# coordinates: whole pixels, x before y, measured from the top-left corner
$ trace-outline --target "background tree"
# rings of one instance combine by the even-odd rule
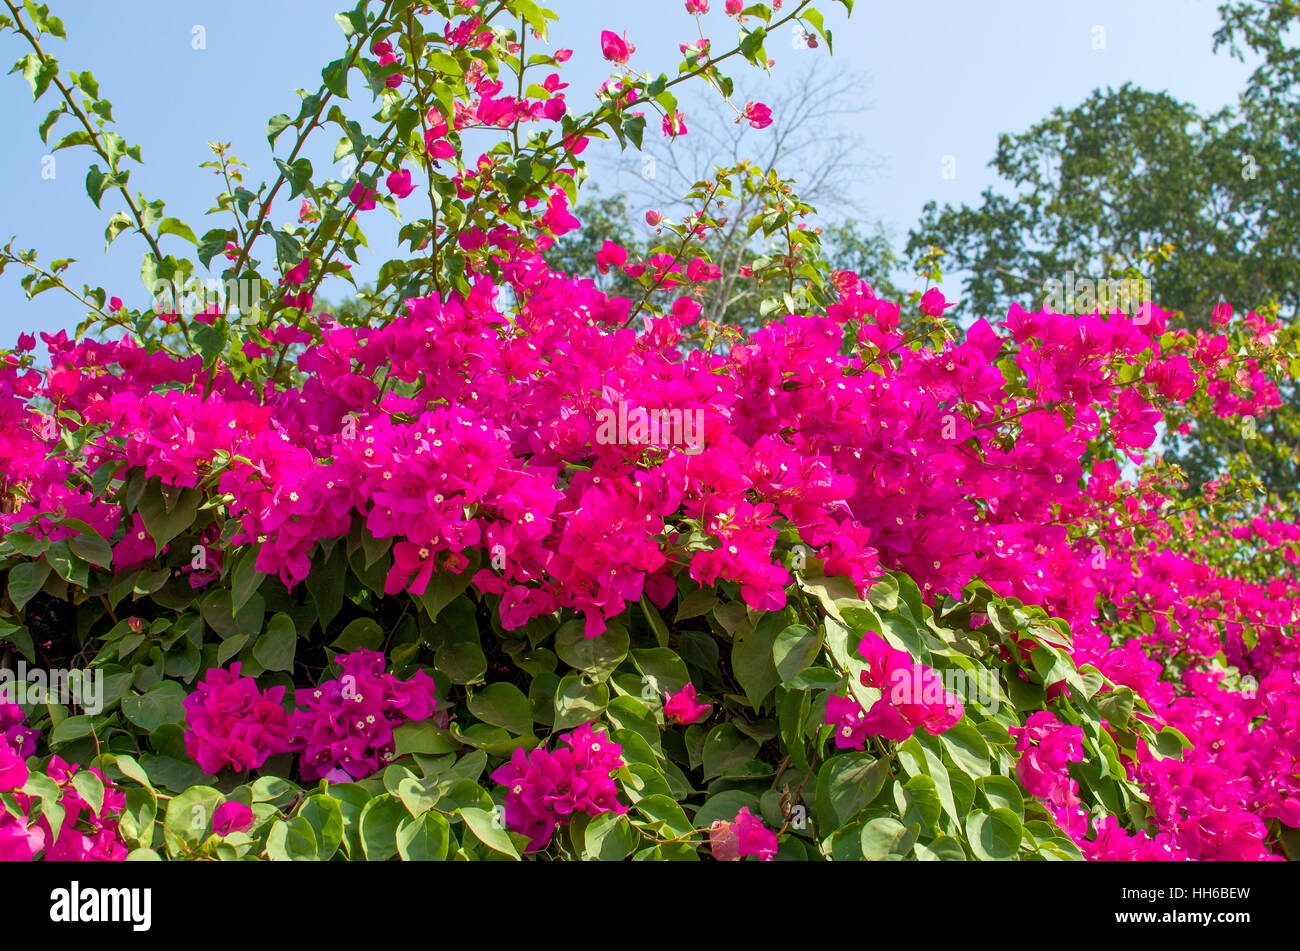
[[[768,82],[735,92],[734,102],[762,99],[771,106],[772,126],[756,131],[726,103],[703,97],[682,104],[688,131],[672,140],[650,134],[630,176],[626,165],[618,166],[617,193],[585,199],[575,212],[585,226],[582,232],[564,236],[546,255],[551,266],[575,273],[608,239],[641,253],[659,243],[639,225],[648,209],[676,218],[688,211],[681,198],[695,183],[712,178],[714,166],[734,166],[748,158],[761,179],[797,177],[800,201],[822,212],[804,223],[820,236],[822,254],[837,267],[856,271],[882,295],[898,301],[906,295],[891,279],[903,263],[882,224],[870,221],[854,192],[854,185],[878,166],[853,126],[871,106],[861,95],[870,80],[820,57],[773,91]],[[742,268],[760,272],[785,251],[781,237],[771,242],[748,226],[765,199],[756,191],[743,191],[718,206],[717,217],[726,219],[725,225],[711,235],[703,247],[723,276],[703,290],[703,320],[754,327],[768,318],[761,310],[763,301],[780,302],[785,272],[777,267],[766,280],[742,280]],[[632,297],[636,284],[618,271],[598,279],[601,287],[610,292]]]
[[[1065,281],[1068,272],[1092,279],[1146,278],[1162,308],[1180,311],[1187,326],[1208,328],[1215,305],[1223,301],[1293,326],[1300,309],[1300,171],[1292,160],[1300,134],[1300,64],[1284,37],[1300,10],[1293,2],[1244,2],[1222,6],[1223,25],[1214,42],[1241,57],[1243,45],[1264,58],[1234,107],[1207,115],[1167,94],[1131,86],[1096,91],[1075,108],[1060,108],[1022,134],[1002,136],[991,164],[1008,187],[986,190],[978,207],[927,204],[904,252],[914,260],[936,246],[946,251],[945,264],[963,275],[962,315],[998,320],[1013,301],[1035,309],[1044,304],[1047,280]],[[1300,400],[1291,379],[1280,379],[1285,406],[1249,426],[1205,416],[1170,447],[1194,487],[1224,472],[1255,473],[1276,495],[1294,494],[1300,469]]]

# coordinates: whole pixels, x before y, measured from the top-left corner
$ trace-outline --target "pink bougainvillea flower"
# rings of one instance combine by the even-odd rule
[[[414,189],[409,171],[405,169],[400,169],[390,173],[387,177],[386,182],[389,191],[396,198],[403,199],[409,196]]]
[[[760,102],[747,102],[743,112],[743,119],[748,121],[753,129],[762,129],[772,124],[771,111],[768,106]]]
[[[612,241],[607,239],[596,255],[596,266],[599,273],[604,274],[608,273],[611,267],[616,268],[622,267],[627,261],[628,253],[625,248]]]
[[[436,706],[434,681],[421,669],[405,682],[385,671],[385,656],[378,651],[360,650],[334,658],[341,674],[338,679],[325,681],[315,688],[299,688],[294,695],[299,708],[292,714],[292,741],[295,749],[301,749],[300,771],[307,782],[322,778],[335,783],[367,778],[386,766],[394,757],[395,744],[394,729],[407,722],[429,719]]]
[[[491,779],[506,787],[505,820],[507,827],[530,838],[525,851],[536,851],[548,844],[557,826],[567,823],[577,811],[593,817],[608,812],[624,813],[628,807],[617,800],[617,788],[610,774],[624,765],[620,746],[609,741],[606,733],[594,731],[590,724],[585,724],[559,738],[563,745],[550,752],[541,746],[529,752],[516,748],[510,760],[492,773]]]
[[[261,692],[253,677],[240,677],[241,663],[236,662],[228,669],[210,668],[195,690],[185,698],[186,724],[185,738],[186,750],[205,772],[214,775],[228,766],[239,773],[262,766],[270,756],[289,750],[289,718],[281,702],[286,689],[282,685]]]
[[[601,44],[602,54],[605,59],[620,64],[625,64],[636,49],[626,38],[626,34],[620,36],[607,29],[601,32]]]
[[[698,723],[707,717],[709,712],[713,708],[708,704],[699,704],[696,700],[696,691],[693,684],[688,683],[677,693],[667,693],[663,708],[664,715],[672,722],[681,725],[689,725]]]
[[[860,674],[862,685],[880,690],[883,696],[865,713],[853,699],[828,696],[825,722],[836,726],[835,743],[842,748],[862,748],[867,736],[880,736],[893,741],[907,740],[918,727],[932,734],[946,732],[964,716],[964,708],[957,697],[946,689],[940,675],[932,668],[914,662],[907,652],[894,649],[878,634],[870,633],[859,644],[859,652],[867,661],[867,669]]]
[[[779,848],[778,836],[759,819],[750,813],[748,807],[742,807],[733,821],[716,820],[710,830],[710,851],[717,861],[739,861],[750,855],[757,856],[763,861],[773,861]]]
[[[24,759],[19,752],[12,749],[6,745],[0,744],[0,792],[10,791],[21,788],[26,782],[28,777],[28,770]]]
[[[942,316],[945,308],[956,306],[956,304],[947,302],[942,292],[937,288],[930,288],[922,296],[920,302],[921,313],[927,316],[936,317]]]
[[[350,201],[357,205],[360,210],[370,210],[376,207],[375,199],[379,196],[376,192],[368,188],[363,183],[359,182],[354,185],[349,194]]]
[[[309,311],[313,304],[314,298],[311,292],[305,290],[296,294],[286,293],[283,299],[288,306],[300,309],[304,311]]]
[[[302,284],[310,274],[310,258],[304,258],[296,265],[288,271],[284,272],[284,282],[291,286],[297,286]]]
[[[405,541],[399,541],[393,547],[393,563],[385,582],[385,593],[391,595],[406,589],[417,595],[424,595],[435,568],[434,552],[432,548]]]
[[[678,136],[687,134],[687,128],[685,122],[683,113],[679,111],[675,111],[671,117],[665,113],[662,122],[662,131],[664,136],[674,138]]]
[[[244,832],[252,827],[254,820],[254,815],[250,807],[240,802],[234,801],[228,801],[218,805],[213,814],[213,830],[217,835],[226,836],[236,832]]]

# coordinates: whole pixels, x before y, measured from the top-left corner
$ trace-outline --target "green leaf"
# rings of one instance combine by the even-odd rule
[[[659,612],[647,599],[643,593],[640,599],[640,605],[648,623],[660,647],[668,647],[669,632]]]
[[[148,788],[152,788],[152,784],[148,776],[136,760],[130,756],[119,754],[115,758],[113,764],[124,776]]]
[[[582,675],[571,674],[561,679],[554,698],[554,729],[561,730],[587,723],[599,717],[606,707],[609,697],[609,687],[603,683],[592,685],[585,682]]]
[[[158,235],[171,234],[182,238],[197,246],[198,240],[191,228],[183,222],[173,217],[166,217],[157,226]]]
[[[471,713],[486,723],[506,729],[515,734],[532,734],[532,721],[531,709],[528,698],[511,683],[497,682],[471,693],[468,699],[468,706]]]
[[[480,555],[475,551],[465,552],[471,563],[459,573],[454,573],[448,570],[442,570],[434,572],[423,595],[416,596],[431,620],[436,620],[445,608],[466,591],[481,562]]]
[[[258,639],[253,648],[253,656],[267,671],[292,671],[297,645],[297,634],[293,620],[288,614],[278,613],[272,617],[263,635]]]
[[[737,680],[756,709],[760,707],[763,701],[782,680],[773,658],[774,646],[777,636],[788,624],[787,618],[792,612],[765,613],[755,626],[742,624],[735,633],[732,655],[733,668]]]
[[[315,835],[316,847],[316,857],[321,861],[328,861],[340,847],[343,836],[343,817],[339,801],[328,795],[319,793],[310,796],[302,802],[298,809],[297,815],[309,823]]]
[[[38,132],[41,136],[42,142],[48,142],[48,135],[50,130],[60,117],[66,114],[66,105],[61,102],[58,107],[50,111],[38,127]]]
[[[237,557],[231,571],[230,610],[232,614],[237,614],[259,589],[267,575],[257,570],[255,565],[261,545],[246,550]]]
[[[105,231],[106,245],[111,245],[121,232],[134,224],[131,218],[126,212],[118,211],[113,214]]]
[[[66,134],[51,150],[52,153],[68,147],[83,145],[93,145],[94,140],[90,133],[82,128]]]
[[[271,861],[315,861],[318,857],[318,845],[315,832],[310,823],[303,816],[295,816],[286,820],[276,820],[271,826],[268,834],[266,846],[267,856]]]
[[[1171,726],[1165,726],[1156,737],[1156,747],[1159,754],[1163,757],[1174,757],[1181,758],[1183,750],[1191,747],[1192,743],[1182,732]]]
[[[818,773],[818,798],[820,802],[824,790],[827,802],[834,812],[836,825],[845,825],[862,809],[875,799],[891,776],[888,761],[878,760],[866,752],[853,752],[834,756],[827,760]]]
[[[202,500],[202,492],[196,488],[183,488],[170,506],[159,481],[155,478],[151,480],[141,497],[138,509],[146,529],[155,542],[155,553],[160,554],[164,546],[194,523],[198,505]]]
[[[821,635],[804,625],[791,625],[777,635],[773,648],[773,655],[777,672],[782,682],[788,684],[811,664],[821,648]]]
[[[153,789],[135,785],[125,791],[125,806],[118,818],[119,832],[128,843],[134,843],[141,848],[151,848],[153,843],[157,810],[157,796]]]
[[[975,855],[984,860],[1007,860],[1016,857],[1019,851],[1023,833],[1021,822],[1015,813],[1005,808],[995,808],[990,813],[976,812],[969,814],[966,823],[967,838]]]
[[[93,812],[97,814],[102,810],[105,790],[103,781],[94,773],[87,770],[81,770],[73,775],[72,780],[73,785],[81,799],[88,804]]]
[[[1013,812],[1018,818],[1023,820],[1024,810],[1024,798],[1019,785],[1013,780],[1008,777],[995,775],[985,777],[979,780],[978,785],[993,809],[1004,809]]]
[[[210,830],[215,809],[226,799],[221,792],[209,786],[201,785],[191,787],[171,800],[166,810],[163,828],[171,835],[166,839],[169,854],[175,857],[197,848],[206,838]]]
[[[475,807],[462,807],[458,811],[471,831],[483,844],[496,851],[518,859],[520,854],[507,834],[494,819],[492,814],[483,809]]]
[[[396,832],[396,842],[399,855],[405,861],[442,861],[446,859],[450,841],[450,828],[447,819],[437,812],[429,811],[417,818],[405,818],[399,825]]]
[[[927,843],[917,843],[914,847],[916,858],[923,861],[965,861],[967,857],[959,841],[949,836],[942,835]]]
[[[71,551],[89,563],[101,568],[108,568],[111,563],[111,546],[103,538],[96,534],[82,534],[71,537],[68,541]]]
[[[21,610],[43,586],[51,571],[51,566],[44,558],[38,561],[21,563],[10,569],[7,586],[8,594],[15,607]]]
[[[642,839],[625,815],[611,812],[598,815],[587,825],[584,835],[584,844],[587,857],[602,861],[622,861],[637,847]]]
[[[760,798],[751,792],[735,789],[729,789],[710,796],[695,814],[694,824],[697,829],[709,829],[714,821],[734,821],[741,808],[748,808],[751,814],[756,816],[760,814]]]
[[[708,780],[725,774],[728,770],[751,761],[759,750],[759,743],[744,734],[731,723],[724,723],[714,727],[706,736],[703,749],[704,778]]]
[[[457,641],[440,645],[435,653],[434,666],[445,674],[456,684],[467,684],[479,680],[487,670],[487,661],[482,649],[477,641]]]
[[[891,817],[880,817],[867,822],[861,827],[860,838],[864,858],[873,861],[879,861],[891,854],[906,856],[911,850],[916,838],[914,828],[905,827],[901,822]]]
[[[969,718],[964,718],[940,735],[940,741],[955,764],[972,778],[989,776],[990,770],[988,746],[980,732],[972,725]]]
[[[685,664],[677,654],[668,648],[652,648],[650,649],[632,649],[631,654],[634,664],[643,675],[645,688],[656,694],[678,693],[690,680],[690,675]]]
[[[187,693],[182,685],[173,680],[165,680],[152,686],[144,694],[132,693],[122,699],[121,704],[122,713],[129,721],[142,729],[151,732],[166,723],[182,723],[185,718],[184,702]]]
[[[1134,703],[1134,693],[1129,687],[1120,687],[1097,700],[1097,709],[1111,726],[1123,730],[1128,730],[1128,722],[1132,715]]]
[[[460,749],[461,745],[431,720],[415,722],[408,722],[394,729],[395,755],[400,756],[412,753],[432,755],[449,753]]]
[[[61,830],[65,815],[65,809],[60,804],[63,790],[49,777],[39,772],[30,772],[21,790],[25,795],[40,798],[40,814],[47,819],[52,835],[57,839]],[[29,811],[29,819],[35,819],[35,813]]]
[[[348,624],[330,646],[342,652],[348,652],[360,649],[377,650],[381,648],[385,639],[383,628],[371,617],[362,617],[355,619]]]
[[[593,638],[584,637],[584,621],[574,620],[561,625],[555,636],[555,651],[561,660],[599,680],[606,680],[616,667],[626,658],[630,644],[628,632],[621,624],[610,623],[603,633]]]
[[[399,799],[391,794],[385,793],[370,800],[361,811],[359,819],[359,835],[367,861],[385,861],[397,854],[396,832],[399,825],[410,814]]]
[[[279,114],[269,119],[266,128],[269,145],[273,146],[278,135],[287,127],[294,122],[287,114]]]
[[[336,544],[327,559],[313,561],[312,569],[306,580],[306,586],[315,608],[321,630],[325,631],[342,606],[348,567],[345,545]],[[371,647],[382,643],[382,629],[379,638]],[[344,628],[345,637],[349,628]],[[336,642],[334,646],[341,646]]]

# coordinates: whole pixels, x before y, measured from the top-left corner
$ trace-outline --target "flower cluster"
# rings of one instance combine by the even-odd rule
[[[25,784],[28,774],[25,760],[35,752],[36,731],[24,725],[24,714],[17,704],[0,701],[0,793],[21,788]]]
[[[79,768],[54,755],[46,767],[46,772],[61,790],[59,805],[65,810],[58,837],[47,836],[45,843],[45,859],[52,861],[122,861],[129,851],[120,839],[116,817],[125,809],[126,795],[109,783],[105,783],[103,800],[98,809],[86,801],[73,783],[73,778]],[[103,782],[103,775],[93,768],[88,770]],[[50,831],[46,817],[42,816],[40,822]]]
[[[854,700],[833,695],[828,697],[825,723],[836,725],[835,742],[837,747],[863,749],[867,737],[880,736],[893,741],[906,740],[918,727],[937,735],[952,727],[963,717],[964,709],[960,699],[946,689],[940,675],[933,669],[914,661],[909,653],[892,648],[879,634],[872,632],[862,639],[857,649],[868,665],[858,676],[863,686],[880,690],[881,696],[867,712]]]
[[[241,663],[235,662],[227,669],[211,668],[184,702],[186,726],[185,739],[187,752],[207,774],[214,775],[227,765],[239,773],[261,767],[270,756],[289,751],[289,716],[283,706],[284,687],[274,687],[264,692],[259,689],[253,677],[240,677]]]
[[[428,719],[435,707],[433,680],[420,670],[407,682],[385,672],[385,657],[378,651],[361,650],[335,658],[342,676],[295,692],[298,707],[290,713],[283,706],[284,687],[261,691],[252,677],[241,677],[238,661],[228,669],[210,668],[196,690],[186,698],[186,750],[207,773],[216,774],[226,765],[239,772],[262,766],[272,754],[302,752],[300,767],[304,780],[348,781],[372,776],[394,753],[393,729],[405,722]]]
[[[98,770],[90,770],[104,787],[103,800],[96,807],[87,802],[72,781],[78,768],[53,755],[44,771],[59,789],[58,805],[63,814],[55,837],[47,809],[32,815],[33,796],[22,791],[30,774],[25,760],[34,753],[36,732],[23,724],[24,716],[17,704],[0,703],[0,791],[8,794],[19,813],[0,807],[0,861],[28,861],[42,852],[48,861],[115,861],[125,859],[127,850],[118,833],[116,818],[124,808],[126,795],[107,782]]]
[[[774,861],[780,843],[777,834],[768,828],[761,819],[750,814],[748,807],[742,807],[733,821],[716,820],[710,830],[710,851],[717,861],[739,861],[746,856],[757,856],[763,861]]]
[[[567,823],[574,814],[580,812],[593,816],[610,812],[624,813],[628,807],[618,801],[617,788],[610,774],[624,766],[621,746],[610,741],[605,733],[593,730],[589,723],[559,737],[567,746],[550,751],[540,746],[529,752],[516,748],[510,760],[492,772],[491,779],[506,787],[505,822],[509,829],[529,837],[527,851],[536,851],[549,843],[558,825]]]
[[[1016,751],[1021,754],[1016,765],[1016,773],[1025,789],[1034,795],[1047,800],[1055,809],[1078,806],[1078,783],[1069,777],[1068,763],[1083,761],[1083,730],[1077,726],[1062,723],[1050,712],[1040,711],[1028,716],[1024,727],[1011,727],[1010,732],[1016,740]]]
[[[300,770],[305,781],[324,778],[335,783],[365,778],[373,774],[394,757],[394,728],[406,722],[430,718],[436,705],[433,680],[421,669],[407,682],[385,672],[385,656],[378,651],[360,650],[335,659],[342,676],[314,687],[296,690],[297,709],[292,716],[292,748],[302,751]]]

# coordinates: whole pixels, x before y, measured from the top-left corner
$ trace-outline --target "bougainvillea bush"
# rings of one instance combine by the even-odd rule
[[[0,856],[13,859],[389,859],[882,860],[1268,859],[1287,856],[1300,820],[1300,657],[1294,644],[1300,526],[1234,479],[1193,498],[1153,449],[1166,426],[1190,433],[1197,417],[1255,419],[1277,405],[1295,345],[1291,329],[1222,304],[1211,331],[1190,332],[1156,304],[1085,315],[1014,306],[1001,325],[953,326],[934,287],[893,302],[822,257],[813,216],[790,182],[733,165],[683,196],[689,214],[649,213],[663,244],[647,258],[608,242],[585,276],[554,272],[544,254],[555,239],[582,226],[572,214],[589,144],[690,135],[673,89],[686,82],[730,97],[724,65],[770,69],[764,38],[797,27],[828,51],[833,35],[808,3],[686,2],[687,13],[736,43],[690,39],[673,75],[643,72],[631,37],[606,29],[599,45],[613,72],[586,113],[559,77],[570,53],[545,44],[551,13],[526,0],[415,3],[371,0],[338,17],[348,44],[297,110],[268,123],[278,177],[251,191],[228,145],[214,145],[220,224],[201,235],[128,185],[139,151],[111,128],[111,109],[90,73],[63,72],[48,50],[65,28],[45,7],[10,2],[0,25],[32,50],[16,68],[53,107],[39,134],[93,154],[86,186],[95,203],[115,204],[106,237],[144,240],[147,303],[132,288],[73,288],[68,263],[6,249],[29,294],[67,291],[89,315],[76,334],[22,335],[0,369],[0,459],[3,463],[0,642],[14,703],[0,705]],[[696,295],[720,274],[699,247],[742,191],[764,202],[749,231],[772,248],[747,277],[777,288],[756,331],[700,323]],[[321,313],[318,286],[368,255],[364,228],[381,204],[401,216],[400,246],[345,308]],[[322,181],[302,151],[332,127],[349,175]],[[643,288],[637,299],[606,296],[593,278],[619,268]],[[736,120],[766,127],[769,109],[735,102]],[[349,118],[350,95],[373,99],[372,114]],[[205,270],[226,292],[205,298]]]

